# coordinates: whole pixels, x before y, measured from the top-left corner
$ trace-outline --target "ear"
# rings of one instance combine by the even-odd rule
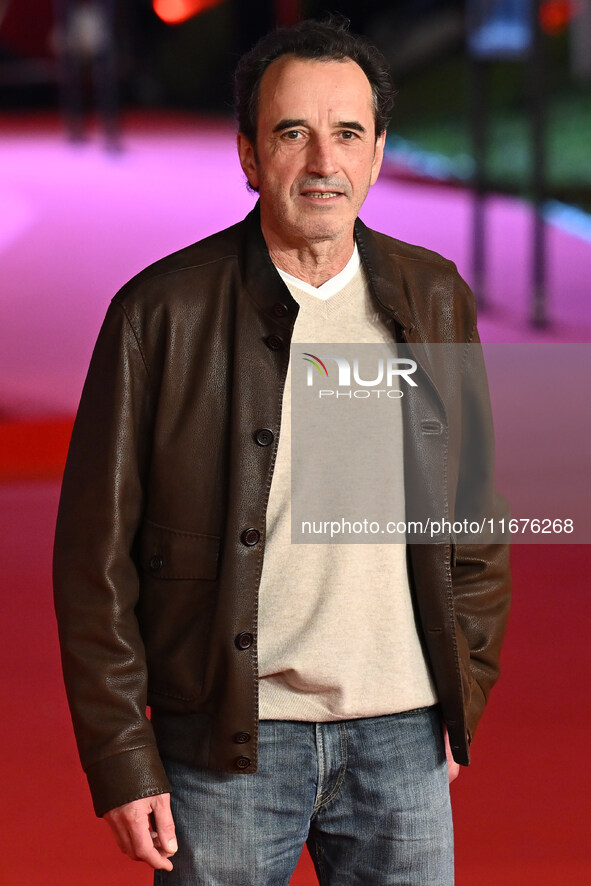
[[[386,136],[386,132],[385,130],[377,137],[372,165],[372,169],[370,181],[370,185],[373,185],[377,180],[381,167],[383,159]]]
[[[242,169],[246,176],[250,186],[254,189],[258,189],[259,183],[258,170],[255,153],[255,149],[253,145],[247,137],[240,131],[237,135],[237,148]]]

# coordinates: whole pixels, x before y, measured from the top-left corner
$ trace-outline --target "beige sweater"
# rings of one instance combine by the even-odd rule
[[[259,632],[260,718],[265,719],[324,721],[384,715],[434,704],[437,698],[417,632],[408,580],[405,544],[292,544],[290,512],[291,379],[288,373],[283,400],[281,434],[267,513],[266,546],[259,601]],[[293,334],[293,343],[391,343],[392,335],[376,314],[356,251],[345,270],[318,290],[281,273],[300,309]],[[392,461],[402,499],[403,495],[402,413],[399,401],[393,401],[387,417],[392,426],[386,430],[398,456]]]

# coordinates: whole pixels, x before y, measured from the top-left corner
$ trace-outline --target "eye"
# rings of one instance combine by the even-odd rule
[[[284,139],[293,141],[297,140],[301,137],[302,133],[298,130],[288,130],[283,132],[281,136]]]
[[[358,134],[355,132],[351,130],[343,130],[340,134],[342,139],[347,140],[352,140],[358,138]]]

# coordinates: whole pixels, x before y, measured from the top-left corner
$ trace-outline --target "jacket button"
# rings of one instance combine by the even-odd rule
[[[251,765],[251,759],[245,756],[241,756],[236,759],[235,764],[238,769],[243,770],[247,768]]]
[[[164,567],[164,562],[162,557],[158,555],[155,555],[150,558],[149,567],[151,571],[156,572],[160,571]]]
[[[246,743],[251,740],[251,736],[248,732],[242,731],[234,734],[234,742],[240,744]]]
[[[288,313],[288,308],[285,304],[281,303],[274,304],[272,309],[275,316],[280,318],[285,317]]]
[[[268,347],[272,350],[279,350],[283,348],[284,344],[283,338],[281,336],[274,334],[267,336],[265,340]]]
[[[250,528],[243,531],[241,535],[241,540],[244,545],[249,546],[253,546],[257,544],[260,539],[260,535],[259,531],[254,528]]]
[[[249,632],[241,632],[235,639],[235,644],[238,649],[243,650],[249,649],[252,645],[254,641],[253,634]]]
[[[267,428],[263,428],[256,431],[255,435],[255,439],[258,445],[263,446],[268,446],[273,442],[274,436],[273,432]]]

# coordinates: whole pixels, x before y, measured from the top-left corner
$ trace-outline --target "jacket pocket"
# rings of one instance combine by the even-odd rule
[[[142,529],[140,547],[140,563],[142,570],[155,579],[170,580],[208,580],[213,582],[217,577],[220,541],[219,537],[168,528],[151,521],[146,521]]]
[[[201,698],[211,639],[211,626],[215,607],[220,541],[218,537],[171,529],[147,520],[142,528],[138,557],[141,570],[140,591],[136,614],[144,646],[148,673],[148,696],[150,705],[156,703],[157,696],[162,704],[162,696],[186,702],[196,701]]]

